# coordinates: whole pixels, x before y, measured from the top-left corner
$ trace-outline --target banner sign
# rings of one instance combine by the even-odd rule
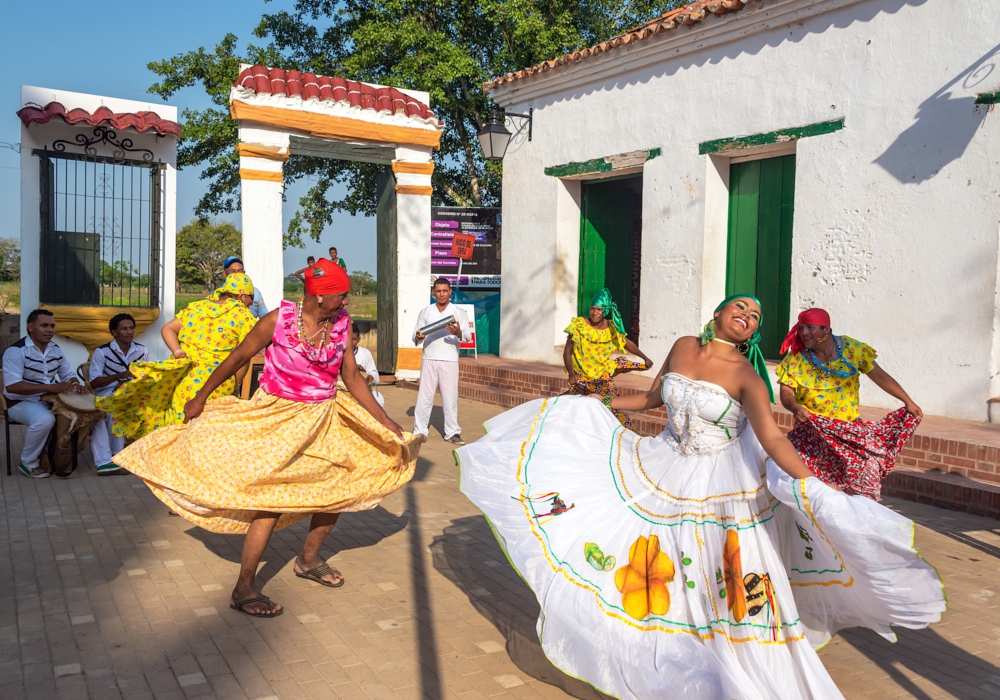
[[[453,284],[466,288],[500,288],[501,240],[501,209],[495,208],[431,207],[431,275],[448,278]],[[471,257],[462,257],[461,280],[458,276],[460,259],[457,254],[462,243],[456,243],[456,239],[465,243],[471,243]]]

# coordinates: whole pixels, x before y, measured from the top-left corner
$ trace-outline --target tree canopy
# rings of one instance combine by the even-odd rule
[[[176,244],[176,279],[180,284],[201,285],[207,290],[213,290],[222,279],[224,273],[222,264],[226,257],[241,255],[242,236],[239,230],[231,223],[195,219],[177,231]]]
[[[487,79],[606,40],[686,2],[675,0],[295,0],[291,9],[264,15],[253,35],[267,43],[240,48],[237,36],[228,33],[211,52],[202,48],[148,64],[161,79],[148,90],[166,99],[178,90],[200,83],[217,107],[201,110],[185,109],[177,164],[182,167],[201,165],[209,187],[195,211],[201,218],[239,208],[239,185],[236,123],[228,117],[229,88],[238,76],[240,63],[257,63],[430,93],[432,108],[445,125],[440,150],[434,154],[433,204],[456,206],[494,206],[500,201],[501,164],[484,161],[475,135],[496,109],[481,87]],[[306,177],[312,182],[285,234],[285,245],[302,246],[306,235],[317,241],[335,211],[374,214],[377,165],[294,155],[283,167],[287,184]],[[331,191],[337,183],[347,184],[347,195],[333,200]]]

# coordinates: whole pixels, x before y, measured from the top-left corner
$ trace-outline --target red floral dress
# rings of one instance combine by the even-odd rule
[[[893,468],[898,454],[912,436],[921,420],[904,409],[895,411],[876,422],[860,420],[860,374],[871,372],[877,355],[870,346],[846,336],[840,336],[841,355],[826,366],[833,371],[825,371],[813,363],[807,351],[784,356],[776,371],[779,383],[791,387],[797,402],[813,415],[808,423],[797,423],[787,436],[805,463],[821,480],[838,486],[850,495],[861,495],[880,501],[881,482]]]

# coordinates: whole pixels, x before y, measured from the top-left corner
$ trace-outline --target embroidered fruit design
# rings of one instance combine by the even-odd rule
[[[616,558],[613,556],[606,556],[597,544],[593,543],[585,543],[584,548],[584,554],[587,561],[595,570],[607,572],[613,570],[616,564]]]

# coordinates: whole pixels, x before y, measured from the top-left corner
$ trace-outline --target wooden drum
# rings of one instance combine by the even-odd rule
[[[91,433],[95,425],[103,419],[105,414],[96,408],[94,394],[59,393],[43,395],[42,400],[51,403],[56,422],[41,457],[43,465],[51,472],[66,476],[75,469],[77,455],[89,445]]]

